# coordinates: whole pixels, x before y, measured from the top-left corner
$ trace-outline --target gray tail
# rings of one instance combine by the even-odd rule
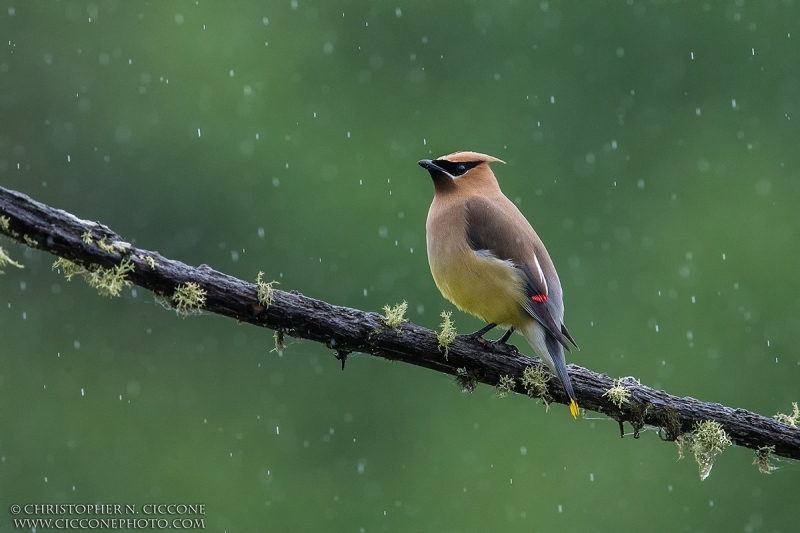
[[[576,398],[566,366],[563,347],[556,339],[556,338],[548,333],[546,336],[545,341],[549,353],[553,363],[555,372],[559,378],[568,397],[572,400],[576,400]]]

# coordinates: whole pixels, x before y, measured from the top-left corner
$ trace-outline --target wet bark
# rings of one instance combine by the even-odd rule
[[[324,343],[343,363],[349,353],[359,352],[423,367],[454,376],[461,375],[495,387],[504,375],[514,378],[514,392],[527,394],[521,382],[526,367],[537,367],[541,362],[518,353],[513,347],[496,345],[464,335],[457,336],[445,353],[440,347],[435,332],[407,321],[394,328],[387,326],[381,314],[333,305],[293,291],[272,290],[272,303],[267,307],[258,301],[256,284],[238,279],[203,265],[195,267],[164,257],[157,252],[126,245],[123,238],[103,224],[84,220],[66,212],[35,201],[23,194],[0,187],[0,215],[7,224],[0,224],[0,232],[13,240],[90,268],[114,268],[125,258],[132,262],[134,270],[126,276],[132,283],[169,299],[178,286],[190,282],[197,283],[207,294],[202,310],[274,330],[286,335]],[[614,385],[611,377],[574,365],[568,365],[569,372],[581,407],[633,426],[635,437],[644,426],[660,428],[663,440],[674,440],[682,434],[691,431],[697,423],[710,420],[720,423],[734,444],[754,449],[774,445],[774,455],[800,460],[800,429],[745,410],[673,395],[641,385],[633,378],[626,378],[623,383],[630,392],[629,400],[618,407],[605,393]],[[553,402],[564,404],[568,401],[557,379],[548,382],[548,393]],[[572,423],[565,414],[564,423]],[[108,250],[98,246],[101,241]],[[117,249],[108,248],[116,243]]]

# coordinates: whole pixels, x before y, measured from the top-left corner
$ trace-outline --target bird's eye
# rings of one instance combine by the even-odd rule
[[[466,172],[468,170],[467,169],[466,165],[462,164],[458,164],[456,168],[457,174],[460,175]]]

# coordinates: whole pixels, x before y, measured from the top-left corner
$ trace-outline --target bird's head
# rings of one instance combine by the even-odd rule
[[[427,159],[420,160],[418,164],[427,170],[430,174],[437,192],[443,192],[457,188],[457,181],[461,184],[474,181],[478,182],[488,179],[497,183],[488,163],[496,162],[505,163],[501,160],[485,154],[474,152],[456,152],[433,160]]]

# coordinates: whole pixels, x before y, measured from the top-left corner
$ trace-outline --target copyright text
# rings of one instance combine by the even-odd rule
[[[205,504],[151,503],[141,505],[127,504],[56,504],[29,503],[25,504],[12,504],[9,509],[13,516],[14,529],[73,529],[77,530],[96,529],[103,530],[136,529],[204,529]]]

